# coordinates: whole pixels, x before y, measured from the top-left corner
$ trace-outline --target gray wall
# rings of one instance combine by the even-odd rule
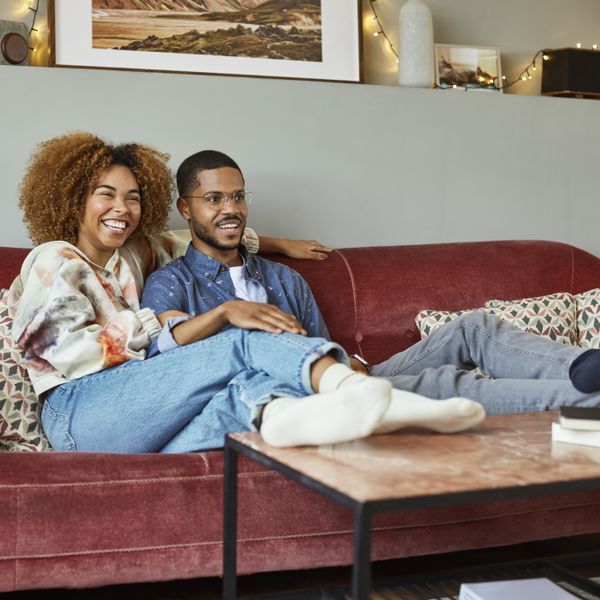
[[[55,69],[0,66],[0,174],[3,214],[0,224],[0,245],[28,245],[28,238],[16,205],[18,185],[28,156],[38,141],[72,130],[90,130],[115,141],[133,140],[148,143],[171,153],[173,166],[198,149],[214,147],[234,155],[244,169],[249,188],[255,192],[251,223],[266,234],[315,238],[334,246],[350,246],[493,239],[534,238],[571,242],[600,255],[597,150],[600,137],[600,102],[478,92],[415,90],[385,86],[76,69]],[[175,216],[171,225],[183,224]]]

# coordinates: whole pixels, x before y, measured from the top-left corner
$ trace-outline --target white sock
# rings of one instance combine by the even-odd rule
[[[443,400],[433,400],[411,392],[394,389],[392,393],[392,400],[380,423],[375,429],[374,433],[387,433],[407,427],[421,427],[444,433],[451,433],[461,431],[477,425],[482,422],[485,417],[485,411],[482,405],[476,402],[460,397]]]
[[[371,434],[379,424],[390,403],[391,397],[391,384],[383,379],[359,376],[360,381],[344,387],[302,398],[278,398],[267,404],[263,410],[260,432],[264,440],[270,445],[284,447],[288,446],[334,444],[362,438]],[[341,364],[350,374],[354,375],[353,371]],[[340,379],[338,372],[335,379]],[[324,390],[321,382],[320,389]]]
[[[349,384],[360,383],[360,380],[367,378],[366,376],[353,370],[348,366],[342,363],[336,363],[327,368],[324,372],[319,383],[319,392],[324,393],[331,392],[339,389],[342,384],[346,385]]]

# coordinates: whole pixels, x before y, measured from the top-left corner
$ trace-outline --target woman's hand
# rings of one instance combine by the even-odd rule
[[[315,240],[297,240],[278,238],[270,238],[260,236],[260,247],[259,252],[279,252],[291,258],[315,260],[322,260],[327,259],[332,249],[323,245],[319,242]]]

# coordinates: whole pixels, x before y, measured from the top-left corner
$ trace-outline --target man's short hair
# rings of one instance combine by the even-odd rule
[[[177,171],[176,177],[178,192],[180,196],[188,195],[199,186],[198,175],[201,171],[229,167],[238,170],[243,178],[243,174],[239,166],[232,158],[221,152],[213,150],[204,150],[191,155],[182,162]]]

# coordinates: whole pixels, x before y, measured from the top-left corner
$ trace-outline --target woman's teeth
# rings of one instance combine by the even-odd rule
[[[126,223],[121,221],[111,220],[105,220],[107,221],[103,221],[104,225],[108,227],[110,229],[114,231],[121,232],[125,230],[126,228]]]

